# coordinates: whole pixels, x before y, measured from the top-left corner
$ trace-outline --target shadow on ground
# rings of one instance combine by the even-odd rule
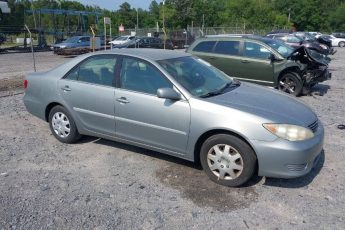
[[[198,164],[157,152],[125,144],[92,137],[83,137],[80,143],[91,142],[98,144],[105,145],[144,155],[166,161],[165,165],[156,171],[156,176],[161,183],[178,190],[181,192],[182,197],[190,200],[200,207],[208,207],[216,211],[225,212],[247,207],[249,207],[252,202],[257,202],[259,194],[256,191],[255,185],[264,181],[264,186],[270,186],[288,188],[299,188],[304,187],[310,184],[320,172],[324,164],[325,158],[324,152],[321,153],[319,160],[310,173],[303,177],[292,179],[278,179],[266,178],[265,182],[262,177],[255,176],[246,184],[239,188],[231,188],[219,185],[211,181],[202,170],[200,164]]]
[[[156,171],[156,176],[162,184],[178,190],[181,192],[182,197],[190,200],[198,206],[201,207],[208,207],[215,211],[225,212],[247,207],[253,202],[257,201],[258,195],[253,186],[259,182],[262,178],[254,177],[248,184],[241,188],[231,188],[219,185],[211,181],[203,171],[200,164],[191,162],[164,154],[149,150],[129,145],[111,141],[89,137],[85,137],[80,141],[85,142],[92,142],[117,148],[136,153],[152,157],[166,161],[165,165]]]
[[[322,96],[326,94],[331,87],[329,85],[321,84],[317,84],[316,86],[312,87],[311,91],[307,94],[309,95],[314,96]]]

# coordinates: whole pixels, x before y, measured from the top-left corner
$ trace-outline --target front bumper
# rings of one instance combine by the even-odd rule
[[[323,70],[320,69],[309,71],[305,74],[305,81],[306,85],[310,85],[321,82],[331,79],[332,75],[327,68]]]
[[[316,163],[319,156],[323,149],[324,135],[324,129],[321,123],[319,121],[319,126],[317,130],[314,134],[315,136],[310,140],[293,142],[281,139],[280,138],[273,142],[253,141],[254,148],[257,154],[258,164],[258,175],[261,176],[281,178],[293,178],[303,176],[310,172],[313,167]]]

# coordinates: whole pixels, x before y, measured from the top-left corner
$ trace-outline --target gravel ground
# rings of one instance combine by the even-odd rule
[[[313,229],[345,229],[345,190],[344,157],[345,131],[337,129],[337,125],[344,123],[345,49],[338,49],[338,53],[332,57],[333,61],[330,66],[333,72],[333,79],[323,83],[316,88],[312,96],[299,97],[314,109],[325,126],[326,134],[323,158],[311,173],[302,178],[288,180],[263,178],[254,178],[246,188],[230,188],[219,186],[211,182],[198,166],[188,162],[143,149],[91,137],[84,138],[78,144],[70,145],[59,143],[50,133],[48,124],[27,113],[22,102],[22,95],[18,95],[0,98],[0,229],[182,229]],[[8,55],[0,55],[0,72],[7,73],[9,77],[29,71],[30,65],[18,66],[18,72],[4,71],[3,58],[20,62],[23,54]],[[43,62],[39,69],[48,68],[66,59],[46,53],[40,58]]]

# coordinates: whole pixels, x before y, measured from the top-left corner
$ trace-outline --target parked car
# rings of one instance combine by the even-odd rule
[[[119,49],[111,52],[98,52],[80,56],[47,72],[29,74],[24,81],[25,90],[24,103],[30,113],[48,122],[53,135],[60,141],[66,143],[76,142],[83,134],[131,144],[192,161],[200,161],[205,172],[214,182],[228,186],[239,186],[247,182],[256,171],[261,176],[285,178],[299,177],[308,173],[318,159],[323,148],[324,128],[313,111],[305,105],[293,98],[274,90],[251,84],[238,82],[199,58],[195,58],[184,52],[148,49]]]
[[[320,37],[321,35],[322,37],[322,33],[318,32],[307,32],[316,38]]]
[[[305,32],[295,32],[293,34],[301,38],[305,41],[309,42],[318,43],[321,45],[323,44],[324,45],[323,47],[327,46],[328,48],[329,53],[325,53],[326,55],[329,54],[334,54],[336,51],[332,48],[332,44],[331,40],[322,36],[318,36],[317,38],[310,34],[311,33]]]
[[[319,82],[329,79],[331,75],[328,70],[328,61],[321,55],[314,51],[301,47],[294,49],[280,41],[268,38],[251,36],[233,37],[229,36],[227,37],[221,37],[203,38],[198,40],[191,45],[187,51],[188,52],[201,58],[223,71],[227,74],[241,80],[257,83],[274,87],[280,90],[297,96],[304,92],[308,92],[310,88]]]
[[[119,45],[124,44],[136,39],[136,37],[134,36],[120,36],[116,38],[112,41],[108,43],[114,45]]]
[[[302,39],[302,38],[292,34],[270,34],[265,36],[273,39],[277,39],[282,41],[286,44],[295,48],[302,46],[316,51],[322,54],[327,55],[330,53],[330,48],[326,45],[318,43],[320,42],[316,42],[305,40]]]
[[[345,47],[345,38],[338,38],[333,35],[328,35],[326,36],[322,36],[329,39],[330,39],[332,43],[332,47],[333,46]]]
[[[164,49],[164,40],[154,37],[140,37],[136,39],[134,39],[126,43],[117,45],[113,45],[113,48],[149,48],[160,49]],[[165,42],[165,49],[174,49],[173,45],[171,41],[172,40],[167,39]]]
[[[336,32],[331,34],[337,38],[345,38],[345,32]]]
[[[89,47],[90,47],[90,36],[75,36],[67,39],[61,43],[54,44],[51,48],[54,52],[55,53],[62,49],[74,48]]]

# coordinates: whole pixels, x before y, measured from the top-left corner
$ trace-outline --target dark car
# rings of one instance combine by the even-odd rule
[[[289,45],[295,48],[302,46],[316,51],[320,53],[320,54],[327,55],[330,53],[330,49],[327,45],[321,44],[318,42],[313,41],[305,40],[302,38],[292,34],[269,34],[265,36],[273,39],[277,39],[282,41],[288,45]]]
[[[164,49],[164,45],[165,47],[165,49],[170,49],[170,50],[174,49],[171,41],[167,39],[165,42],[165,46],[164,44],[164,40],[160,38],[152,37],[140,37],[136,39],[123,44],[115,45],[114,44],[113,48],[147,48],[160,49]]]
[[[329,79],[331,75],[328,70],[328,62],[323,55],[311,50],[301,47],[295,49],[278,40],[263,37],[245,36],[239,36],[233,37],[229,36],[219,37],[200,38],[192,44],[187,51],[199,57],[223,71],[227,74],[241,80],[274,87],[280,90],[297,96],[304,92],[308,92],[312,86],[318,83]]]
[[[328,53],[325,51],[324,55],[333,54],[336,52],[332,47],[332,41],[329,39],[323,36],[319,36],[318,38],[314,37],[313,35],[308,32],[296,32],[292,34],[296,35],[296,36],[301,38],[305,41],[315,43],[319,43],[321,46],[324,45],[323,47],[327,46],[328,50]]]
[[[333,36],[337,38],[345,38],[345,32],[336,32],[331,34],[333,35]]]

